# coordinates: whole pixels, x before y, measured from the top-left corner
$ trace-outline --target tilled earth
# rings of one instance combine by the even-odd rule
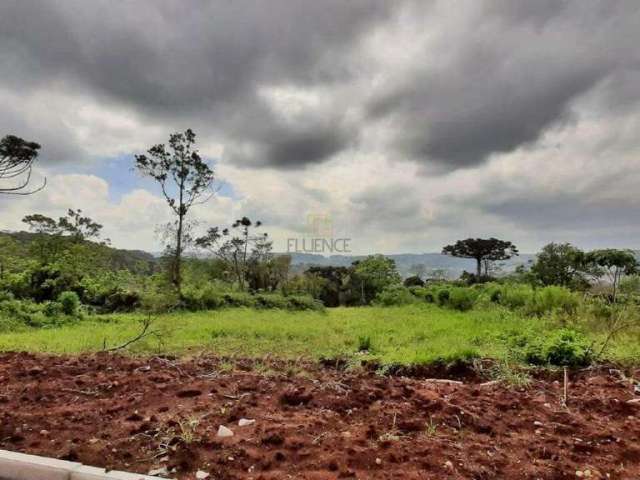
[[[236,362],[205,356],[184,360],[165,358],[134,358],[104,354],[69,357],[0,353],[0,448],[78,461],[90,465],[145,473],[154,470],[179,479],[195,478],[196,472],[208,472],[210,479],[331,479],[343,478],[376,479],[524,479],[589,478],[640,479],[640,405],[632,383],[623,373],[605,368],[571,373],[567,406],[562,403],[563,383],[554,377],[535,380],[526,390],[490,382],[468,372],[459,372],[456,378],[463,383],[435,381],[428,371],[381,376],[372,371],[339,368],[301,362]],[[221,424],[231,429],[235,435],[224,439],[216,435]],[[239,419],[256,420],[252,425],[238,427]]]

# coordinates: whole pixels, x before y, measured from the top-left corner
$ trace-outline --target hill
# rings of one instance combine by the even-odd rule
[[[158,266],[158,258],[152,254],[141,250],[134,250],[118,249],[105,245],[94,243],[95,248],[100,249],[106,254],[108,264],[111,269],[116,270],[128,270],[134,273],[148,274],[157,270]],[[24,231],[16,232],[12,232],[0,231],[0,244],[5,249],[11,249],[11,255],[21,257],[25,257],[29,256],[29,246],[37,239],[39,234]]]

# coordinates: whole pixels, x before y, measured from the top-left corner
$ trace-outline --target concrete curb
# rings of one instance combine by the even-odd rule
[[[79,463],[13,452],[0,449],[0,480],[158,480],[159,477],[116,471],[106,471],[100,468],[85,466]]]

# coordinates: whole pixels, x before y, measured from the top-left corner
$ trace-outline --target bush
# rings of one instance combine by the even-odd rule
[[[577,367],[589,365],[593,359],[591,349],[585,337],[578,332],[568,329],[564,329],[559,331],[545,342],[544,351],[545,358],[548,363],[552,365]]]
[[[182,292],[182,302],[185,308],[193,311],[204,310],[209,310],[221,308],[225,306],[225,299],[222,293],[213,284],[209,284],[201,288],[189,287],[184,288]]]
[[[562,329],[551,333],[548,337],[531,336],[520,334],[514,335],[510,340],[512,350],[520,357],[528,363],[542,366],[546,365],[576,367],[588,366],[594,359],[592,350],[587,340],[580,332],[570,329]]]
[[[63,315],[63,305],[58,302],[53,302],[49,301],[38,304],[27,300],[6,300],[0,302],[0,331],[8,331],[28,327],[40,328],[58,326],[78,320],[76,316]]]
[[[4,290],[0,290],[0,302],[16,299],[13,293],[9,291]]]
[[[141,306],[141,296],[139,292],[121,290],[117,290],[109,295],[105,300],[104,311],[109,312],[129,312],[133,311]]]
[[[495,295],[499,298],[499,304],[513,310],[521,308],[531,301],[533,297],[533,289],[531,286],[524,284],[517,284],[507,284],[502,286],[500,293]]]
[[[72,291],[63,291],[58,297],[58,301],[62,307],[62,312],[66,315],[73,316],[77,316],[79,312],[80,300],[77,293]]]
[[[415,275],[406,278],[402,284],[406,287],[421,287],[425,285],[425,283],[419,276]]]
[[[436,297],[438,305],[443,306],[447,304],[448,302],[450,297],[450,293],[448,289],[442,289],[437,291]]]
[[[224,293],[223,298],[225,306],[234,307],[255,307],[255,299],[251,294],[242,292],[232,292],[230,293]]]
[[[277,294],[259,294],[255,296],[255,304],[256,308],[275,309],[287,309],[289,305],[286,298],[281,295]]]
[[[309,295],[295,295],[285,297],[287,301],[287,308],[290,310],[324,310],[324,306],[321,301],[315,299]]]
[[[391,285],[386,287],[379,293],[377,295],[374,301],[375,304],[383,306],[396,306],[410,304],[416,302],[416,298],[408,288],[401,285]]]
[[[479,291],[473,289],[461,287],[454,287],[449,292],[449,296],[447,304],[449,307],[461,311],[466,311],[472,309],[479,294]]]
[[[580,301],[576,294],[564,287],[556,286],[548,286],[536,291],[525,307],[525,313],[532,315],[541,315],[556,311],[568,314],[573,314],[578,308]]]

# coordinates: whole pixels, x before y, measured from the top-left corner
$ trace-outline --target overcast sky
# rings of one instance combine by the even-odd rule
[[[369,0],[70,1],[3,0],[0,4],[0,135],[13,134],[42,144],[37,175],[48,177],[47,189],[30,197],[0,196],[0,229],[20,229],[23,215],[36,212],[58,217],[73,206],[105,225],[105,232],[117,247],[158,250],[154,226],[169,219],[169,210],[154,185],[133,173],[133,155],[167,139],[170,132],[193,128],[202,154],[216,168],[220,189],[215,199],[192,213],[202,226],[228,224],[241,215],[263,220],[279,252],[287,248],[286,238],[303,236],[308,215],[330,215],[335,237],[350,237],[353,253],[439,252],[443,245],[468,236],[495,236],[513,241],[523,251],[534,252],[549,241],[570,241],[582,247],[640,247],[640,3],[636,0],[375,1]]]

